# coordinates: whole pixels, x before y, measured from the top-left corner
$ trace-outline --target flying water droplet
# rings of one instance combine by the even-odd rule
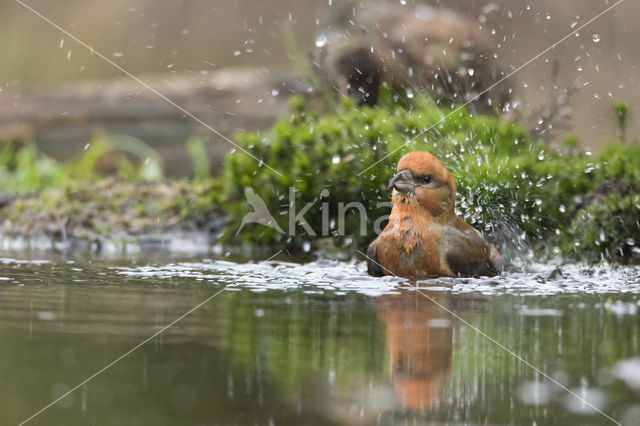
[[[325,46],[327,44],[328,40],[326,36],[327,35],[321,34],[315,40],[315,45],[317,48],[321,48]]]

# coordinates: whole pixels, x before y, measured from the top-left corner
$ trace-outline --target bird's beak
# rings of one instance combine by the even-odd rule
[[[416,190],[413,181],[413,177],[412,173],[408,170],[403,170],[398,173],[391,179],[389,183],[389,187],[392,187],[399,192],[404,193],[412,193]]]

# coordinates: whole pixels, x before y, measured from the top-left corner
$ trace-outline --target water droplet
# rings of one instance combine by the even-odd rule
[[[327,35],[321,34],[315,40],[315,45],[317,48],[321,48],[325,46],[327,44],[328,40],[326,36]]]
[[[569,412],[579,414],[593,414],[601,410],[606,409],[607,401],[607,397],[601,389],[595,388],[588,388],[585,386],[580,387],[582,388],[573,389],[570,398],[565,397],[564,402],[564,406]],[[574,397],[577,394],[579,398]]]

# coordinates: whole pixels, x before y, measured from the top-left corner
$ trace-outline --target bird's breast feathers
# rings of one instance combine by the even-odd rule
[[[448,268],[442,245],[445,241],[444,237],[445,229],[440,225],[428,220],[420,220],[416,222],[415,218],[405,216],[401,218],[390,218],[388,225],[378,238],[377,251],[379,262],[387,269],[386,273],[391,272],[396,275],[403,276],[449,276],[453,275],[452,271]]]

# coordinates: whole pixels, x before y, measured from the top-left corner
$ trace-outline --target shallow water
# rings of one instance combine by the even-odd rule
[[[527,271],[489,279],[454,279],[411,283],[395,278],[374,279],[366,276],[364,263],[325,260],[301,264],[280,261],[241,263],[204,259],[152,261],[38,261],[0,257],[0,378],[2,424],[19,424],[199,304],[207,302],[33,418],[27,424],[165,425],[182,424],[576,424],[615,424],[609,417],[625,425],[640,424],[640,333],[639,320],[640,268],[603,267],[531,265]]]

